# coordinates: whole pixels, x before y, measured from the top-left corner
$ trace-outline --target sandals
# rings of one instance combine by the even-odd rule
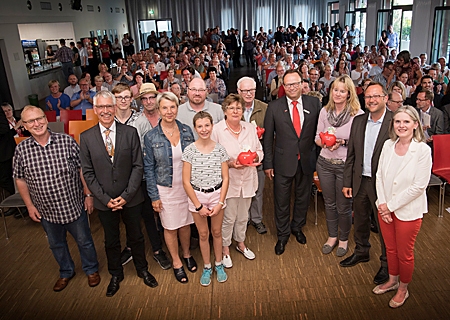
[[[179,267],[181,268],[173,268],[175,277],[180,283],[184,283],[183,284],[188,282],[188,278],[186,274],[183,266]]]
[[[193,273],[197,271],[197,264],[193,257],[191,256],[192,257],[184,258],[183,259],[187,266],[187,268],[189,271]]]

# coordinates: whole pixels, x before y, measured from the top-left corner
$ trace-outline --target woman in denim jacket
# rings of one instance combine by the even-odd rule
[[[188,209],[188,198],[182,185],[182,163],[181,159],[182,153],[186,146],[195,141],[190,127],[176,120],[178,109],[178,99],[172,92],[165,92],[157,96],[156,104],[161,118],[157,126],[147,133],[144,138],[144,170],[147,183],[147,191],[151,199],[154,211],[159,213],[164,232],[165,241],[172,258],[175,277],[180,283],[187,283],[188,279],[178,252],[178,236],[182,247],[183,257],[189,271],[193,272],[197,271],[197,264],[189,252],[190,240],[190,226],[194,221]]]

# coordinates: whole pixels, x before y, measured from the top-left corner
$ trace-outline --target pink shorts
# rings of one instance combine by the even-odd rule
[[[195,193],[197,198],[202,205],[209,209],[211,209],[215,206],[217,205],[220,200],[220,196],[221,188],[218,188],[220,189],[213,191],[215,192],[207,193],[202,192],[195,190],[194,191]],[[191,212],[196,212],[196,208],[190,198],[188,198],[189,210]],[[226,206],[226,202],[223,203],[225,203],[222,208],[224,209]]]

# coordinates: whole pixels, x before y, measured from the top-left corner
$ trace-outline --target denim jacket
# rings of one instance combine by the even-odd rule
[[[144,135],[144,148],[143,152],[144,158],[144,174],[147,184],[147,191],[150,198],[153,202],[160,199],[157,187],[157,185],[168,187],[172,187],[173,166],[172,163],[172,151],[171,144],[163,132],[159,121],[157,126]],[[180,134],[180,139],[182,151],[184,151],[185,147],[194,142],[194,138],[193,133],[190,127],[176,120]]]

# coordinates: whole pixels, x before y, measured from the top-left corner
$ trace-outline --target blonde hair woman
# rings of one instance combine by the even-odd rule
[[[322,249],[323,254],[330,254],[338,244],[336,254],[339,258],[343,256],[348,252],[348,237],[351,229],[352,219],[352,199],[345,197],[341,191],[343,188],[343,181],[344,167],[347,154],[347,145],[353,120],[356,115],[363,114],[360,108],[360,105],[352,79],[348,75],[344,75],[337,78],[330,87],[330,99],[326,106],[320,111],[317,129],[316,144],[322,149],[317,162],[317,171],[321,183],[324,201],[328,233],[328,238]],[[325,131],[332,132],[336,137],[336,143],[332,146],[326,146],[322,142],[319,134]]]
[[[432,161],[430,148],[426,143],[418,112],[412,106],[402,106],[394,113],[390,128],[390,139],[385,142],[380,156],[378,170],[376,176],[376,188],[378,197],[376,204],[378,208],[379,222],[385,245],[388,264],[389,278],[388,282],[377,286],[372,290],[376,294],[383,294],[389,291],[398,290],[389,303],[390,308],[397,308],[403,305],[409,296],[408,285],[411,281],[414,268],[414,244],[422,223],[423,213],[427,213],[427,201],[426,190],[431,174]]]

